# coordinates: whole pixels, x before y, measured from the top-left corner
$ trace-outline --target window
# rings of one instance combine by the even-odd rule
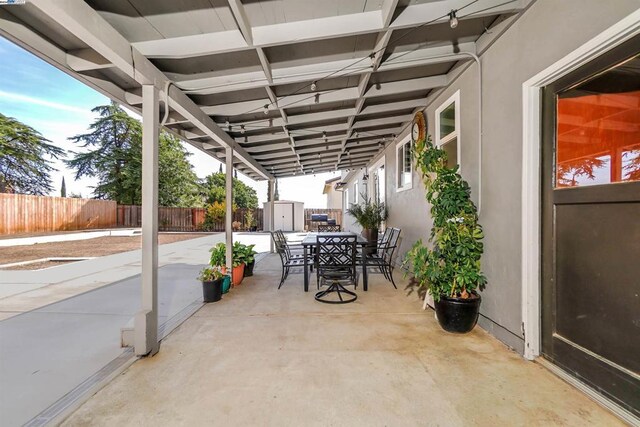
[[[412,188],[412,168],[411,149],[412,151],[411,135],[406,135],[408,136],[396,145],[396,181],[397,191],[403,191]]]
[[[353,188],[354,194],[354,202],[356,205],[359,201],[359,190],[358,181],[355,181]]]
[[[435,113],[436,127],[436,146],[444,150],[447,155],[447,164],[450,168],[456,165],[460,166],[460,115],[459,106],[460,92],[457,91],[438,108]]]
[[[637,88],[638,75],[627,70],[633,70],[630,62],[625,62],[579,84],[559,94],[557,99],[555,188],[587,186],[632,181],[640,181],[640,129],[638,125],[640,116],[640,92]],[[640,54],[633,61],[640,64]]]

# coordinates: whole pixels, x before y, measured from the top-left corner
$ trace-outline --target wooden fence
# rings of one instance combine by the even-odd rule
[[[30,233],[108,228],[116,227],[116,202],[91,199],[68,198],[0,193],[0,234]]]
[[[324,209],[308,208],[304,210],[305,224],[305,230],[314,231],[317,227],[318,223],[311,221],[312,214],[327,214],[328,219],[335,219],[337,225],[341,225],[344,230],[343,217],[343,211],[340,209]]]
[[[160,207],[158,213],[159,231],[200,231],[205,218],[205,208],[188,208]],[[141,210],[141,206],[131,205],[118,205],[117,222],[117,227],[140,227],[142,218]],[[246,224],[246,214],[249,209],[242,208],[235,211],[233,215],[233,221],[241,223],[239,229],[243,230],[248,228],[248,224]],[[263,209],[255,209],[253,212],[258,230],[263,228]],[[224,231],[225,227],[224,219],[213,224],[213,227],[206,231]]]
[[[140,227],[142,219],[141,206],[129,205],[118,205],[113,201],[89,199],[50,197],[0,193],[0,234],[7,234],[64,231],[124,227]],[[159,207],[159,231],[200,231],[205,217],[205,208],[187,208]],[[343,212],[339,209],[312,209],[304,209],[305,229],[314,230],[318,224],[311,221],[311,214],[326,214],[338,224],[343,224]],[[247,230],[246,217],[247,209],[237,209],[233,215],[233,221],[240,223],[239,229]],[[262,231],[264,223],[264,213],[262,207],[253,211],[257,229]],[[210,231],[224,231],[224,220],[214,224]]]

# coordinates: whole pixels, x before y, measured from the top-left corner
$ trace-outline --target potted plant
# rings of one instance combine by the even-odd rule
[[[233,262],[231,274],[231,280],[234,287],[240,285],[244,276],[245,256],[243,245],[235,241],[232,252],[232,262]],[[221,242],[210,249],[211,254],[210,261],[210,265],[213,267],[219,266],[225,274],[229,268],[223,267],[226,262],[226,244]]]
[[[430,137],[415,144],[413,155],[418,169],[421,173],[426,190],[426,198],[431,206],[430,210],[433,223],[429,239],[430,247],[425,246],[420,239],[406,255],[405,263],[414,277],[412,283],[420,288],[425,288],[433,297],[437,318],[442,328],[450,332],[465,333],[471,331],[477,322],[481,298],[477,291],[483,289],[487,281],[481,270],[480,258],[483,252],[483,232],[478,220],[477,208],[470,198],[470,187],[458,172],[458,166],[451,168],[446,166],[446,151],[433,146]]]
[[[253,271],[255,263],[255,255],[258,253],[254,250],[255,244],[249,245],[244,245],[245,258],[246,266],[245,264],[244,276],[247,277],[253,276]]]
[[[203,296],[203,301],[206,303],[219,301],[222,297],[223,291],[224,280],[226,276],[222,271],[222,267],[205,267],[200,272],[198,279],[202,282]]]
[[[388,217],[388,211],[384,203],[374,202],[369,198],[362,194],[363,202],[356,204],[352,204],[347,213],[355,218],[356,222],[362,227],[362,235],[369,242],[367,252],[368,254],[375,253],[377,249],[378,233],[380,226]]]
[[[222,272],[226,272],[226,258],[226,248],[225,243],[219,243],[213,247],[209,250],[211,254],[210,256],[210,260],[209,264],[213,267],[224,267],[225,271]]]

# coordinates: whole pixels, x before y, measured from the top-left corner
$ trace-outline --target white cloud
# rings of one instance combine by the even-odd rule
[[[46,99],[35,98],[33,97],[15,93],[7,92],[0,90],[0,98],[4,98],[16,102],[26,103],[27,104],[38,105],[71,112],[88,116],[92,116],[94,114],[91,111],[84,108],[76,107],[45,100]]]

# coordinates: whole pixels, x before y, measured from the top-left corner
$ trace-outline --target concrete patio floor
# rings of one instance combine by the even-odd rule
[[[406,296],[401,282],[397,291],[379,275],[371,275],[369,293],[358,289],[358,302],[343,306],[324,305],[314,301],[313,292],[303,293],[301,275],[291,275],[281,290],[276,290],[280,268],[278,256],[269,255],[256,265],[256,274],[217,303],[206,305],[162,342],[160,353],[154,357],[138,361],[89,400],[65,421],[64,425],[271,425],[284,426],[425,425],[458,426],[535,425],[616,426],[622,422],[538,364],[526,361],[479,328],[464,336],[451,335],[441,330],[431,311],[423,311],[416,296]]]

